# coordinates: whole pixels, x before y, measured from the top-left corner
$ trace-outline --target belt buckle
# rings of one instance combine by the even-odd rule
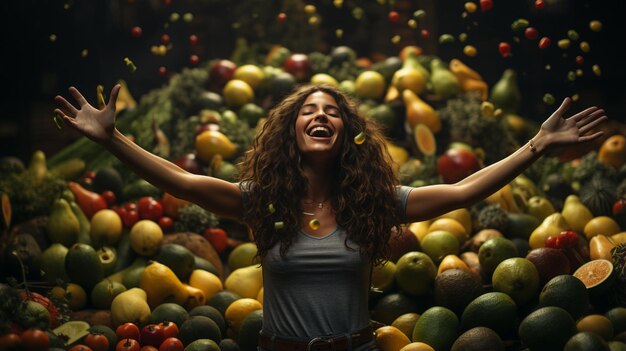
[[[306,351],[312,351],[314,346],[318,343],[325,343],[331,345],[332,349],[332,350],[336,350],[336,346],[332,339],[329,339],[321,337],[315,337],[308,342]]]

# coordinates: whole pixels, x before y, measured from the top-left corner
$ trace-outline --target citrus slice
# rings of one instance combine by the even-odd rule
[[[65,345],[70,345],[77,341],[89,333],[90,326],[87,322],[83,321],[69,321],[52,330],[53,333],[63,340]]]
[[[579,267],[574,273],[573,275],[579,279],[584,283],[590,294],[596,295],[604,292],[611,286],[614,281],[614,268],[611,261],[604,259],[597,259],[588,262]]]
[[[418,148],[424,155],[431,156],[435,154],[436,150],[436,140],[434,135],[430,128],[429,128],[424,124],[420,123],[416,125],[414,131],[414,135],[416,143]]]

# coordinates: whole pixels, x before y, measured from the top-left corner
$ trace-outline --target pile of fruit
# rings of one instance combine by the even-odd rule
[[[0,349],[141,350],[255,350],[262,319],[262,276],[247,229],[163,192],[138,178],[97,145],[83,138],[48,159],[42,151],[35,152],[27,165],[12,156],[0,160],[0,184],[2,215],[1,268],[5,279],[0,286]],[[543,157],[514,181],[480,203],[422,222],[412,223],[391,238],[392,258],[373,272],[370,305],[380,350],[539,350],[626,349],[626,137],[613,130],[596,148]],[[413,186],[454,182],[509,154],[534,134],[537,124],[517,114],[521,99],[514,70],[503,71],[502,78],[491,86],[458,58],[447,62],[411,46],[379,63],[358,56],[348,47],[337,47],[330,53],[293,53],[285,47],[274,47],[261,65],[218,59],[174,75],[166,86],[148,93],[137,104],[124,84],[117,106],[119,129],[141,146],[192,172],[234,181],[237,175],[237,162],[264,121],[267,111],[298,84],[331,84],[358,99],[361,113],[383,128],[400,183]]]

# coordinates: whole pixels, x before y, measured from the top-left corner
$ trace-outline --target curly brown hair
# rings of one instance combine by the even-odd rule
[[[341,137],[342,148],[335,167],[331,204],[336,216],[337,225],[347,231],[347,237],[359,246],[359,252],[373,258],[376,263],[388,258],[389,250],[388,240],[393,230],[400,230],[401,221],[396,190],[398,183],[391,166],[391,159],[386,149],[383,135],[375,124],[359,116],[356,103],[334,87],[323,85],[301,87],[284,99],[271,110],[267,119],[254,141],[251,149],[245,155],[241,166],[240,179],[245,197],[244,220],[252,229],[259,256],[263,257],[271,247],[280,242],[280,252],[283,257],[300,229],[299,217],[302,210],[300,203],[308,186],[301,163],[301,156],[296,142],[295,123],[300,108],[310,94],[320,91],[333,97],[339,108],[344,127]],[[352,139],[362,131],[366,136],[366,141],[358,146]],[[282,222],[282,228],[275,226],[276,222]]]

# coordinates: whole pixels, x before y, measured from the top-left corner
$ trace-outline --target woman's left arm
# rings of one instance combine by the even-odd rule
[[[469,206],[476,202],[489,196],[510,182],[545,153],[556,147],[570,145],[590,141],[602,136],[602,132],[589,133],[594,128],[607,119],[605,111],[596,107],[590,107],[566,119],[565,115],[571,104],[571,100],[567,97],[561,105],[542,125],[538,133],[528,142],[512,154],[501,160],[470,175],[464,179],[454,184],[440,184],[412,189],[409,195],[407,204],[406,215],[409,222],[427,220],[455,209]]]

